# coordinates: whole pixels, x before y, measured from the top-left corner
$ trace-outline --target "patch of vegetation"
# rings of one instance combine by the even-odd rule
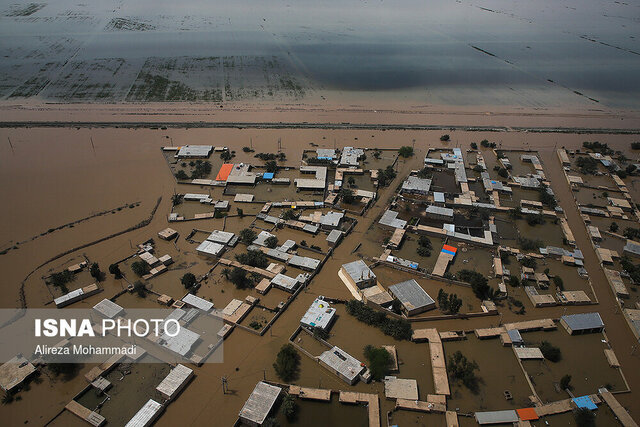
[[[379,172],[378,179],[379,185],[383,187],[389,186],[391,182],[396,178],[397,174],[393,168],[393,166],[389,165],[384,170],[380,169],[377,171]]]
[[[538,190],[539,192],[539,201],[550,208],[554,210],[557,205],[557,202],[554,196],[549,193],[548,191],[548,187],[543,183],[542,182]]]
[[[443,134],[445,135],[441,135],[440,140],[440,141],[445,142],[451,141],[450,140],[450,135],[448,134]]]
[[[226,150],[220,154],[220,158],[225,162],[231,160],[233,157],[230,151]]]
[[[510,276],[507,282],[511,287],[519,287],[521,284],[520,279],[516,276]]]
[[[550,342],[546,341],[542,341],[540,345],[540,350],[545,358],[546,359],[552,362],[556,362],[560,361],[562,357],[561,350],[557,347],[553,346]]]
[[[251,148],[247,146],[245,146],[242,148],[243,152],[248,153],[255,152],[253,151],[256,151]]]
[[[295,420],[298,409],[298,406],[293,396],[289,394],[286,394],[282,401],[280,409],[282,413],[289,422]]]
[[[462,306],[462,299],[458,298],[456,294],[449,294],[441,288],[438,293],[437,299],[440,309],[444,312],[448,314],[457,314]]]
[[[179,180],[188,180],[189,178],[189,177],[184,170],[179,170],[175,175],[175,177]]]
[[[415,175],[419,178],[425,179],[429,178],[432,178],[432,173],[430,169],[426,167],[422,169]]]
[[[461,381],[464,386],[474,393],[477,393],[479,389],[479,380],[475,373],[479,368],[478,364],[474,361],[470,361],[459,350],[450,356],[447,362],[447,372],[454,381]]]
[[[194,169],[191,175],[191,179],[200,179],[208,176],[212,169],[212,164],[208,161],[196,160]]]
[[[64,293],[68,292],[66,284],[76,280],[76,278],[74,274],[68,270],[64,270],[60,272],[54,273],[50,276],[50,283],[54,286],[60,288]]]
[[[249,245],[255,240],[257,236],[256,232],[249,228],[244,228],[246,229],[241,230],[239,234],[239,240],[244,243],[248,245]]]
[[[553,277],[553,282],[554,284],[558,290],[562,291],[564,290],[564,286],[563,281],[561,277],[556,275],[556,276]]]
[[[131,268],[134,273],[138,276],[141,277],[149,273],[151,269],[151,267],[144,261],[136,261],[131,264]]]
[[[609,147],[607,143],[601,143],[597,141],[592,142],[588,141],[584,141],[583,143],[583,147],[597,153],[602,153],[600,154],[607,155],[614,154],[614,150],[610,148]]]
[[[615,221],[611,223],[609,227],[609,231],[616,233],[618,231],[619,227],[619,226]]]
[[[526,221],[528,225],[533,226],[546,223],[545,222],[543,216],[540,214],[536,214],[530,213],[525,216]]]
[[[509,176],[509,174],[506,168],[502,167],[501,166],[498,170],[498,175],[503,178],[508,178]]]
[[[235,259],[240,263],[254,267],[262,268],[266,268],[269,264],[268,258],[262,251],[256,250],[248,250],[247,252],[238,254],[235,255]]]
[[[519,246],[524,250],[533,251],[533,250],[537,250],[541,247],[544,247],[544,244],[542,240],[538,239],[531,239],[523,237],[518,237],[517,241],[518,241]]]
[[[274,173],[278,170],[278,166],[276,161],[274,160],[270,160],[266,162],[265,167],[267,172],[270,173]]]
[[[536,259],[531,257],[526,257],[519,261],[524,266],[530,268],[535,269],[537,264]]]
[[[414,155],[414,149],[410,146],[402,146],[398,151],[399,156],[406,158],[410,157]]]
[[[299,371],[300,356],[299,355],[292,344],[284,344],[281,348],[276,358],[276,360],[273,366],[278,377],[283,381],[288,382],[298,377]]]
[[[640,283],[640,265],[633,264],[633,263],[629,257],[625,255],[622,258],[620,262],[622,267],[629,275],[634,284]]]
[[[479,273],[475,271],[467,269],[463,269],[458,272],[457,276],[459,280],[469,283],[471,286],[475,296],[480,299],[483,300],[493,297],[493,289],[488,285],[488,281],[486,277]]]
[[[568,374],[566,374],[561,378],[560,383],[560,387],[562,390],[566,390],[567,389],[571,390],[574,388],[571,386],[571,382],[572,376]]]
[[[115,279],[121,279],[123,276],[118,264],[111,264],[109,267],[109,273],[113,274]]]
[[[384,348],[380,347],[375,347],[371,345],[367,345],[364,349],[364,355],[368,362],[368,368],[370,371],[373,379],[379,381],[383,379],[389,372],[391,366],[392,360],[391,354]]]
[[[269,236],[265,241],[265,245],[269,248],[275,248],[278,244],[278,238],[275,236]]]
[[[291,209],[287,209],[289,210],[285,210],[282,214],[282,219],[287,220],[296,220],[298,217],[295,210]]]
[[[137,296],[141,298],[145,298],[147,295],[148,291],[146,287],[142,282],[138,280],[138,281],[134,282],[133,287],[133,291],[135,292]]]
[[[182,276],[181,281],[182,285],[187,289],[191,289],[196,283],[197,282],[196,277],[193,273],[186,273]]]
[[[578,408],[573,411],[574,418],[578,427],[595,427],[596,423],[595,422],[595,414],[590,410],[586,408]]]
[[[340,191],[340,197],[343,203],[348,204],[353,204],[355,201],[355,196],[352,190],[347,188],[342,188]]]
[[[383,313],[375,310],[361,302],[353,299],[346,303],[346,307],[347,313],[355,317],[360,321],[369,325],[378,327],[384,333],[398,340],[411,340],[412,332],[411,324],[407,321],[403,319],[390,319]]]
[[[640,150],[640,142],[632,142],[631,144],[631,148],[634,150]]]
[[[597,173],[598,169],[598,161],[590,156],[581,156],[577,158],[576,164],[580,170],[581,173],[587,175],[593,175]]]
[[[626,227],[623,233],[623,234],[627,239],[636,240],[640,239],[640,229],[638,228]]]
[[[427,236],[420,236],[418,240],[417,254],[422,257],[430,257],[431,255],[432,248],[432,244],[430,240]]]
[[[470,145],[473,150],[477,150],[478,148],[478,146],[476,142],[471,142]]]
[[[101,271],[98,263],[96,262],[95,262],[91,264],[89,271],[90,271],[90,275],[94,278],[99,282],[103,281],[105,278],[105,273]]]

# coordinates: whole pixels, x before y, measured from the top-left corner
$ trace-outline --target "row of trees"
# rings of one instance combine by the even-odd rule
[[[463,269],[458,272],[457,276],[459,280],[466,282],[470,284],[475,296],[482,300],[489,299],[493,297],[493,289],[488,285],[488,281],[486,277],[479,273],[475,271],[467,269]]]
[[[369,325],[378,327],[384,333],[398,340],[410,340],[412,335],[412,329],[410,323],[403,319],[388,318],[384,313],[375,310],[359,301],[352,299],[346,303],[346,307],[347,313],[355,317],[360,321]]]
[[[449,294],[441,288],[438,293],[437,299],[439,307],[444,312],[450,314],[457,314],[462,306],[462,299],[458,298],[456,293]]]

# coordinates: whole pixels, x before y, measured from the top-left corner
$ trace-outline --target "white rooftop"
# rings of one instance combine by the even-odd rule
[[[99,313],[104,317],[112,319],[120,315],[124,311],[123,307],[122,307],[108,299],[105,298],[94,306],[93,309]]]
[[[206,312],[208,312],[214,307],[213,303],[204,299],[193,294],[189,293],[182,299],[183,302],[193,307],[197,308]]]
[[[336,310],[330,306],[327,302],[320,298],[316,298],[302,318],[300,323],[309,327],[319,328],[323,330],[326,330],[333,320]]]

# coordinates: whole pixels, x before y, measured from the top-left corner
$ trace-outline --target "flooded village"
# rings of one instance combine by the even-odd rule
[[[257,2],[249,0],[170,3],[145,0],[33,2],[0,0],[0,267],[0,425],[58,426],[402,426],[637,426],[640,421],[640,62],[638,1],[423,1]],[[113,326],[152,319],[163,327],[125,337]],[[85,337],[69,325],[54,333],[40,319],[86,319]]]
[[[165,425],[187,417],[195,424],[215,415],[223,425],[298,425],[323,417],[325,425],[475,425],[480,424],[563,425],[592,420],[598,425],[633,425],[637,410],[633,385],[637,383],[638,301],[635,275],[638,217],[632,138],[615,136],[609,145],[584,142],[583,134],[567,136],[567,143],[534,150],[519,147],[519,135],[426,132],[306,131],[272,131],[268,143],[260,130],[119,130],[125,137],[142,136],[142,151],[110,145],[107,129],[56,130],[80,150],[115,163],[128,156],[131,163],[117,180],[139,180],[142,189],[123,201],[117,183],[105,183],[105,197],[118,206],[3,246],[2,261],[22,258],[25,265],[41,264],[26,277],[15,276],[20,289],[6,287],[5,296],[27,307],[89,308],[106,317],[126,316],[130,309],[164,307],[187,331],[179,342],[150,342],[134,356],[116,356],[99,365],[85,364],[63,371],[45,358],[22,354],[1,366],[6,411],[15,420],[55,425]],[[180,364],[153,359],[157,345],[182,357]],[[8,130],[16,142],[41,131]],[[31,249],[44,244],[52,251],[32,259]],[[32,156],[27,144],[17,143],[19,156]],[[91,135],[94,144],[79,141],[76,133]],[[143,171],[134,167],[143,159],[151,159]],[[48,149],[36,139],[31,139],[34,149]],[[224,141],[223,145],[204,145],[201,141]],[[188,144],[177,143],[193,133]]]

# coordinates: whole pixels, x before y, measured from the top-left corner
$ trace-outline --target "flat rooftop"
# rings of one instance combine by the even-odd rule
[[[265,421],[282,390],[280,387],[274,386],[261,381],[257,383],[253,391],[242,408],[239,414],[240,418],[260,425]]]
[[[331,350],[327,350],[320,355],[318,359],[347,379],[352,383],[364,368],[361,362],[335,345]]]
[[[418,309],[426,307],[434,306],[435,302],[414,279],[411,279],[391,286],[390,285],[389,290],[402,304],[408,311],[412,311]]]

